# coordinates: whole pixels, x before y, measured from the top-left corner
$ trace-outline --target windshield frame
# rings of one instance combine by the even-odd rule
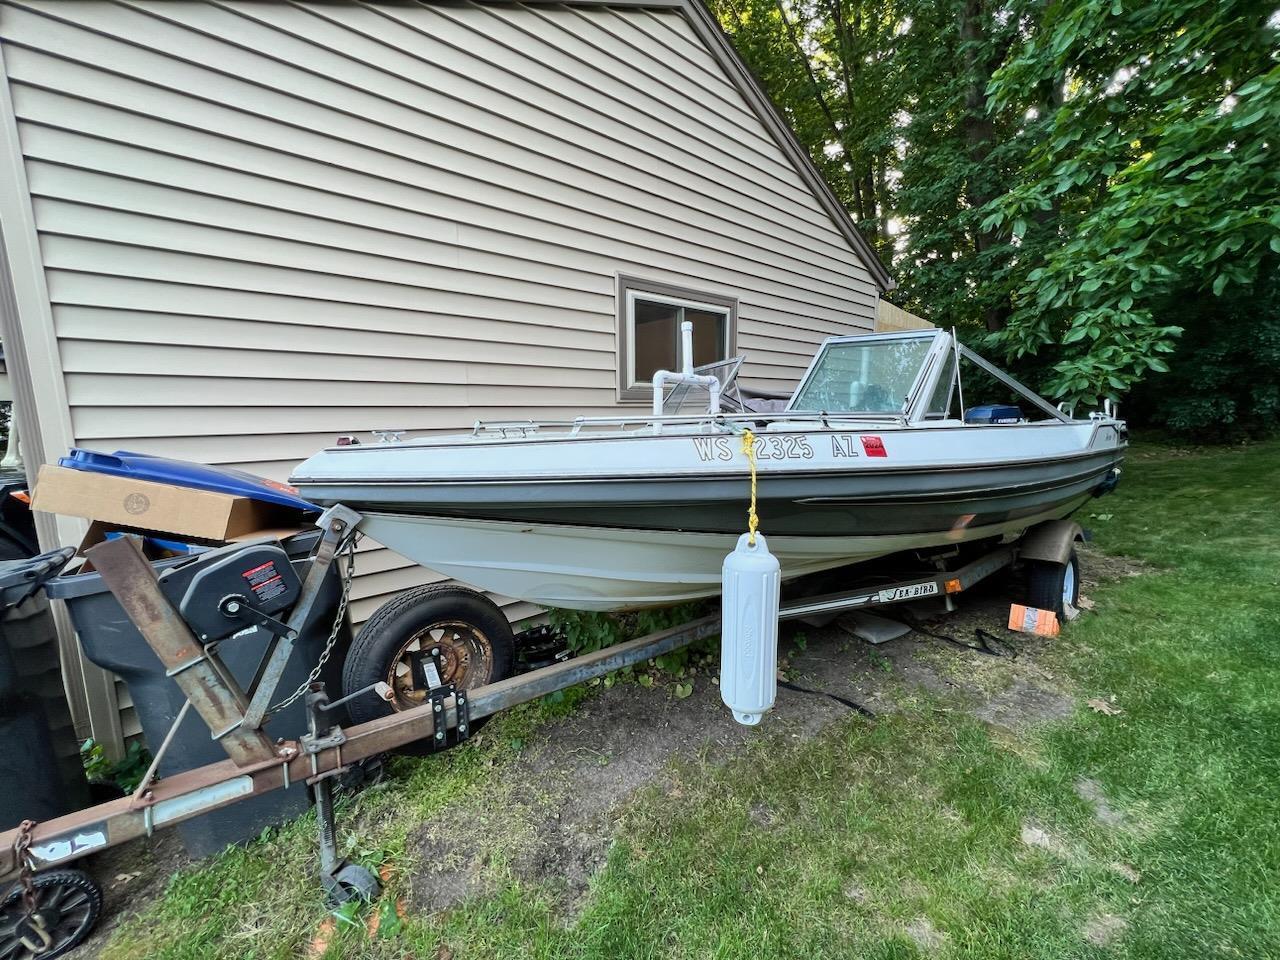
[[[1069,424],[1078,422],[1070,415],[1052,404],[1008,373],[995,366],[959,341],[952,332],[939,328],[929,328],[918,330],[828,337],[819,347],[787,404],[786,413],[826,414],[834,418],[881,421],[886,419],[915,424],[930,419],[928,408],[939,380],[946,370],[946,362],[951,354],[956,358],[955,381],[961,404],[960,421],[964,426],[963,379],[960,367],[961,359],[968,360],[1030,402],[1052,421]],[[843,412],[802,410],[794,404],[814,375],[828,347],[854,342],[861,343],[889,342],[910,339],[932,341],[921,362],[920,368],[899,412]]]
[[[936,379],[940,367],[939,357],[950,349],[951,336],[943,330],[935,328],[889,333],[873,333],[832,337],[826,339],[819,347],[785,408],[787,412],[821,413],[825,411],[804,410],[794,405],[816,372],[828,349],[849,343],[868,344],[915,340],[931,342],[899,412],[848,412],[826,411],[833,416],[878,419],[913,420],[921,395],[931,396],[932,381]]]

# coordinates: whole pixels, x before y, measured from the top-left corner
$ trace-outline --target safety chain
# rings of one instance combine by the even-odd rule
[[[12,933],[25,929],[18,941],[33,958],[49,952],[54,943],[54,938],[42,915],[38,913],[33,876],[33,866],[29,853],[31,842],[31,833],[37,823],[32,820],[24,820],[20,825],[13,844],[13,852],[19,871],[24,913],[23,918]]]
[[[37,907],[33,877],[33,870],[29,850],[31,843],[31,833],[36,825],[35,821],[27,819],[20,824],[13,845],[13,852],[15,863],[19,869],[19,880],[22,890],[25,919],[29,919],[35,914]]]
[[[354,575],[356,546],[362,535],[358,532],[352,536],[344,550],[346,559],[346,565],[342,577],[342,589],[333,625],[325,646],[314,667],[304,682],[285,700],[273,706],[267,711],[268,715],[273,715],[285,709],[305,694],[317,680],[332,652],[344,624],[351,583]]]

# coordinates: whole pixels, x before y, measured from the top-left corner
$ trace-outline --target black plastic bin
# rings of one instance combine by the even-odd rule
[[[96,572],[60,576],[45,586],[49,597],[66,601],[87,658],[121,677],[127,686],[149,747],[157,750],[186,700],[176,683],[165,675],[164,667],[126,615]],[[199,858],[258,835],[264,827],[282,822],[304,811],[310,800],[304,785],[251,797],[177,826],[189,854]],[[317,610],[298,638],[275,696],[277,703],[297,689],[307,678],[326,644],[340,597],[340,563],[333,564]],[[159,775],[168,775],[226,759],[226,755],[197,713],[189,711],[160,764]],[[266,631],[258,630],[223,641],[218,655],[243,686],[248,686],[270,637]],[[305,709],[301,698],[267,722],[265,730],[272,737],[296,738],[306,730]],[[339,690],[342,665],[351,640],[349,625],[345,624],[321,677],[330,690]],[[301,577],[320,533],[319,529],[292,536],[283,543]],[[175,558],[152,564],[157,573],[184,561]]]
[[[45,597],[39,593],[41,582],[53,576],[66,562],[69,552],[56,552],[38,557],[0,562],[0,782],[9,788],[0,792],[0,831],[18,826],[25,819],[46,820],[86,807],[90,801],[89,788],[81,762],[63,686],[55,628]]]

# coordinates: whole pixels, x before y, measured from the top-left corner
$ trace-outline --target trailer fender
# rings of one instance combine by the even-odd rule
[[[1083,530],[1079,524],[1068,520],[1055,520],[1039,524],[1027,531],[1022,538],[1019,548],[1019,556],[1025,560],[1038,560],[1061,564],[1067,563],[1075,544],[1084,540]]]

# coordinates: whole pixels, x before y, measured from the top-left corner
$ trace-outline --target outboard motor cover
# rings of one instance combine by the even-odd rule
[[[778,623],[780,592],[780,564],[768,550],[764,535],[756,534],[754,545],[750,543],[751,534],[743,534],[738,540],[736,548],[724,560],[722,576],[722,650],[720,684],[722,698],[738,722],[745,725],[757,725],[776,699]]]
[[[989,404],[969,408],[964,414],[964,422],[970,424],[1011,424],[1023,422],[1024,418],[1019,406],[1003,404]]]

